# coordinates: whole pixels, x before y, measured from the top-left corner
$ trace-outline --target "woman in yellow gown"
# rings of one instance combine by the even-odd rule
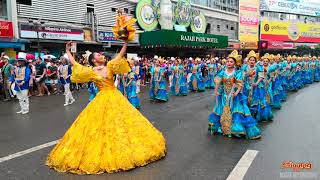
[[[149,163],[160,159],[164,157],[166,152],[166,143],[162,134],[136,109],[129,102],[114,86],[113,77],[114,74],[120,74],[129,72],[130,68],[128,63],[123,57],[128,43],[125,43],[117,57],[109,62],[106,66],[97,66],[100,62],[94,62],[97,67],[92,68],[83,66],[76,62],[70,52],[70,42],[66,46],[66,51],[73,67],[71,80],[76,83],[83,83],[92,81],[98,86],[100,91],[97,95],[80,114],[60,141],[54,148],[49,155],[46,164],[50,167],[60,172],[68,172],[80,174],[97,174],[106,172],[110,173],[119,171],[132,169],[139,166],[143,166]]]

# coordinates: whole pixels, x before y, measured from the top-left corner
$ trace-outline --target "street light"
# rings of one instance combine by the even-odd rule
[[[37,34],[37,45],[38,57],[40,57],[41,50],[40,47],[40,42],[39,31],[42,30],[43,24],[46,22],[39,20],[41,19],[35,20],[29,19],[29,24],[30,22],[33,26],[33,27]]]

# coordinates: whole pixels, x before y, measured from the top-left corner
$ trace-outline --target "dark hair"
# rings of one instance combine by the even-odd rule
[[[233,57],[227,57],[233,59],[235,64],[237,63],[236,59]]]
[[[88,58],[88,63],[89,61],[90,66],[94,66],[93,60],[94,58],[94,53],[90,54]]]

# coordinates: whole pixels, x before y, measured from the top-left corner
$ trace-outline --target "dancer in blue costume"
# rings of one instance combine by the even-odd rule
[[[263,65],[264,79],[263,79],[265,91],[266,94],[265,95],[267,104],[269,104],[270,105],[273,101],[273,93],[272,89],[273,77],[274,70],[271,68],[270,67],[270,56],[267,52],[263,57]]]
[[[214,89],[214,79],[217,73],[218,69],[217,65],[215,61],[215,59],[211,58],[210,62],[207,67],[208,69],[208,75],[206,81],[206,88],[213,89]]]
[[[297,59],[297,67],[295,75],[295,83],[298,89],[300,89],[304,87],[304,83],[302,75],[302,57],[295,58]]]
[[[277,109],[281,109],[281,96],[280,94],[282,90],[283,90],[281,85],[281,81],[278,76],[280,71],[279,63],[278,65],[277,62],[276,62],[278,58],[271,54],[269,57],[270,63],[269,69],[270,73],[269,75],[271,79],[271,85],[272,93],[273,97],[270,105],[272,106],[270,107]]]
[[[118,90],[123,94],[124,94],[125,88],[124,84],[125,82],[125,78],[124,80],[125,76],[121,74],[120,74],[116,76],[117,81],[117,85],[116,85]]]
[[[175,59],[175,64],[173,67],[173,77],[172,84],[170,88],[171,89],[171,93],[177,96],[186,96],[188,92],[187,83],[186,73],[185,72],[184,67],[182,64],[182,63],[181,59],[177,59],[176,61]]]
[[[313,57],[310,59],[309,67],[310,69],[310,77],[311,75],[310,80],[312,83],[315,82],[315,59],[317,58]]]
[[[289,87],[288,86],[288,78],[290,71],[290,65],[288,61],[288,60],[283,58],[281,64],[280,63],[281,68],[280,75],[282,80],[282,84],[283,92],[281,92],[282,101],[286,101],[287,97],[287,92]]]
[[[189,86],[189,90],[194,91],[202,92],[205,91],[205,86],[204,79],[202,75],[202,70],[201,72],[202,65],[199,63],[201,63],[201,59],[200,58],[196,58],[192,67],[192,74],[190,78]]]
[[[275,62],[277,66],[276,71],[276,76],[275,83],[279,92],[279,94],[277,98],[279,98],[280,103],[279,103],[281,108],[281,102],[285,101],[287,98],[286,91],[285,87],[286,87],[285,81],[284,74],[286,70],[286,68],[282,67],[286,65],[283,65],[283,59],[281,55],[279,54],[278,53],[276,57],[275,55]]]
[[[296,57],[294,56],[288,56],[287,59],[289,63],[290,71],[289,69],[288,79],[287,77],[288,81],[287,80],[288,84],[288,90],[293,91],[297,91],[298,89],[297,85],[296,84],[296,77],[297,79],[296,74],[297,68]]]
[[[319,62],[320,58],[319,56],[318,58],[314,56],[314,58],[313,58],[315,62],[314,73],[314,80],[315,82],[319,82],[320,80],[320,60]]]
[[[164,75],[165,71],[166,71],[164,67],[160,66],[163,64],[163,59],[159,58],[160,59],[157,59],[154,66],[152,67],[151,68],[151,73],[152,77],[151,78],[150,97],[151,100],[168,101],[168,96],[167,91],[166,80]]]
[[[136,108],[139,109],[140,107],[140,100],[137,93],[137,82],[135,76],[135,71],[132,71],[127,74],[125,74],[125,79],[124,77],[125,82],[124,86],[125,86],[124,94],[132,105]]]
[[[246,99],[241,93],[243,85],[243,76],[241,71],[237,71],[235,65],[237,61],[241,61],[241,57],[235,49],[229,56],[227,62],[226,69],[220,72],[215,79],[215,93],[216,97],[212,114],[210,114],[209,118],[209,132],[212,134],[216,133],[220,133],[230,137],[233,135],[238,137],[240,136],[244,136],[249,139],[256,139],[261,137],[261,132],[257,126],[257,122],[251,115],[249,108],[248,108]]]
[[[248,103],[252,114],[257,120],[258,121],[268,121],[272,120],[273,116],[270,105],[267,103],[266,96],[266,92],[264,80],[265,76],[264,74],[264,70],[263,66],[259,63],[256,63],[256,61],[259,57],[258,56],[254,51],[250,51],[248,55],[247,54],[248,62],[248,67],[244,76],[245,78],[245,85],[246,83],[249,89],[248,98]],[[267,59],[268,62],[268,57],[262,57],[262,59]]]

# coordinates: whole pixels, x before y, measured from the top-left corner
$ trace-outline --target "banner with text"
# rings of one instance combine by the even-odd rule
[[[320,1],[318,0],[261,0],[260,10],[267,11],[281,12],[306,15],[315,16],[320,16]]]
[[[263,20],[261,23],[261,40],[276,41],[285,41],[304,42],[308,42],[319,43],[320,41],[320,25],[312,24],[297,23],[293,22],[273,21]]]
[[[258,33],[259,25],[259,20],[258,18],[260,14],[259,7],[259,0],[240,0],[240,14],[239,33],[239,37],[241,44],[241,48],[250,49],[257,49],[258,47],[258,41],[259,31]]]

